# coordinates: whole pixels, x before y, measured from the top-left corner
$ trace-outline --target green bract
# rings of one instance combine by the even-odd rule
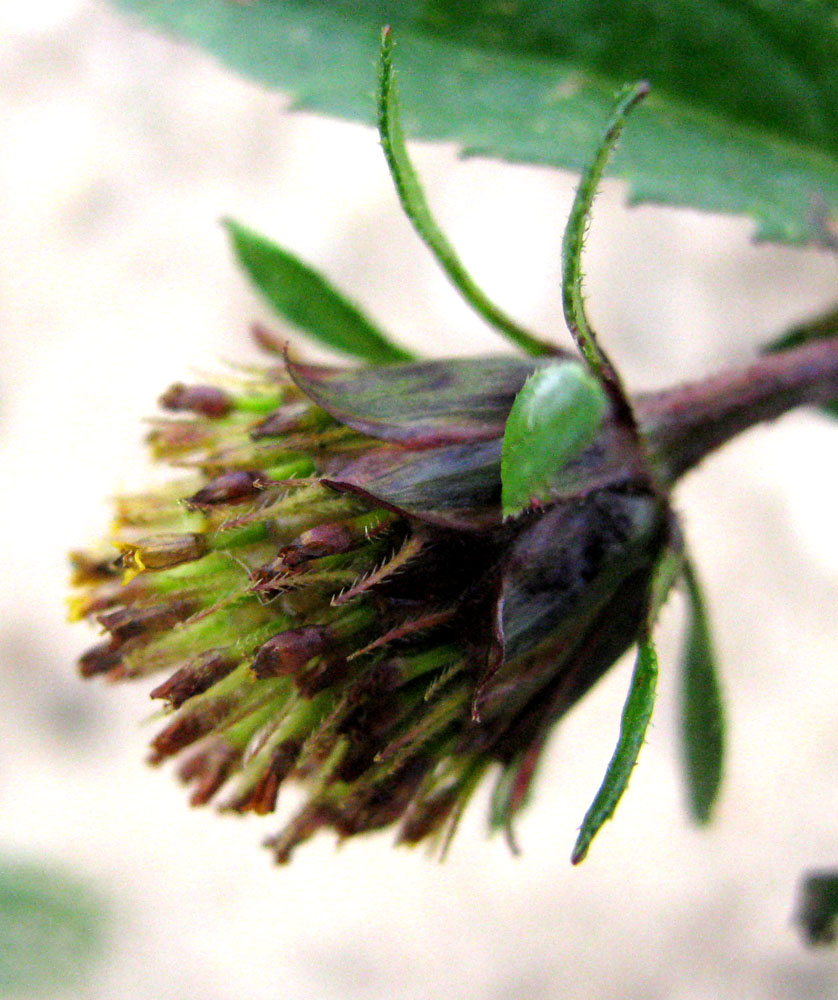
[[[552,487],[564,466],[596,438],[608,407],[607,397],[599,382],[579,362],[568,361],[538,370],[528,380],[516,398],[507,422],[503,442],[501,473],[503,486],[502,503],[504,516],[512,516],[530,507],[542,505],[550,500]]]

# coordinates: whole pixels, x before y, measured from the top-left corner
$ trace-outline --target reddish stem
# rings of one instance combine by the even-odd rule
[[[761,357],[746,368],[726,371],[699,382],[636,397],[635,407],[639,423],[648,442],[654,464],[665,483],[671,484],[708,454],[736,435],[762,421],[773,419],[800,405],[829,403],[838,400],[838,337],[830,337]]]

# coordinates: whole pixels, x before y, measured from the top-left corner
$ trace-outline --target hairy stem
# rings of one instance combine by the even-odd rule
[[[763,357],[745,368],[726,371],[699,382],[656,393],[641,395],[635,400],[635,409],[653,461],[662,480],[670,484],[731,438],[760,422],[775,418],[798,406],[827,404],[838,399],[838,337],[831,337]]]

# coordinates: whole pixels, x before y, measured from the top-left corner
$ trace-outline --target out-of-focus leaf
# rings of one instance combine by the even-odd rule
[[[810,341],[838,337],[838,307],[822,316],[794,327],[778,338],[771,342],[763,349],[765,353],[774,353],[799,346]],[[820,407],[822,411],[834,417],[838,417],[838,397],[835,401],[827,403]]]
[[[643,743],[654,706],[658,669],[657,658],[651,638],[645,637],[639,641],[637,658],[629,692],[622,715],[619,741],[609,764],[602,784],[583,821],[571,858],[573,864],[579,864],[586,856],[592,841],[602,826],[613,814],[619,801],[626,789]]]
[[[596,438],[608,409],[608,401],[598,380],[578,362],[567,361],[542,368],[531,375],[515,399],[504,432],[501,468],[503,516],[508,517],[550,500],[552,486],[567,463],[582,452]]]
[[[262,0],[250,3],[210,0],[114,0],[118,6],[203,47],[246,76],[290,92],[297,107],[373,122],[372,70],[383,25],[391,25],[397,42],[405,131],[409,137],[457,141],[466,153],[580,169],[598,144],[601,124],[610,114],[615,90],[632,80],[649,80],[653,94],[637,114],[612,169],[627,181],[633,201],[656,201],[751,216],[762,239],[835,245],[838,208],[838,29],[835,0],[578,0],[485,4],[448,0]]]
[[[714,651],[701,589],[691,564],[685,560],[683,573],[688,603],[688,622],[681,667],[682,689],[681,717],[684,764],[691,812],[697,822],[706,823],[709,819],[722,777],[725,727],[721,692],[716,672]]]
[[[540,739],[535,739],[527,749],[517,754],[513,761],[503,767],[499,774],[494,787],[490,804],[490,830],[504,829],[509,846],[514,854],[519,852],[513,829],[513,822],[522,809],[529,803],[537,768],[542,758],[546,740],[546,733]]]
[[[288,368],[293,379],[306,395],[342,423],[370,436],[419,448],[501,437],[513,400],[540,362],[508,356],[466,359],[425,361],[379,368],[371,367],[351,370],[290,362]]]
[[[809,943],[815,945],[833,944],[836,938],[836,923],[838,923],[838,872],[834,871],[809,873],[806,877],[803,884],[797,919]]]
[[[680,545],[670,545],[663,553],[656,568],[651,595],[649,619],[650,626],[654,625],[673,587],[679,580],[683,571],[684,557],[683,551]]]
[[[81,986],[100,951],[103,940],[105,917],[102,903],[84,883],[55,871],[2,858],[0,862],[0,996],[51,996],[55,990]]]
[[[409,361],[413,355],[394,344],[354,305],[346,299],[318,273],[288,252],[257,233],[232,220],[224,220],[237,258],[257,289],[280,316],[325,346],[375,364],[386,364]]]
[[[393,44],[390,29],[386,28],[382,33],[379,68],[378,124],[382,146],[398,194],[405,213],[452,283],[471,307],[500,333],[525,352],[532,355],[554,354],[553,348],[516,323],[489,299],[467,271],[445,235],[437,224],[429,208],[419,180],[411,164],[405,145],[400,120],[397,90],[392,58]]]

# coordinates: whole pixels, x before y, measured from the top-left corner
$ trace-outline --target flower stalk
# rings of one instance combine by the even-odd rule
[[[775,354],[769,354],[742,368],[720,373],[702,381],[660,393],[639,396],[635,404],[644,435],[648,441],[654,464],[663,480],[670,485],[709,454],[730,439],[760,422],[777,418],[787,411],[803,405],[826,405],[838,399],[838,336],[804,343]]]

